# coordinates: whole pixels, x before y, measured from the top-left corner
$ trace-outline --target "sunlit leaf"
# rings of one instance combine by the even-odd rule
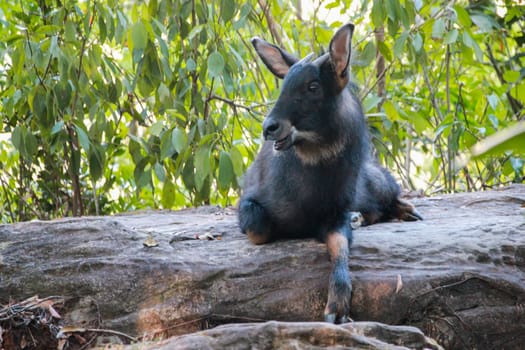
[[[131,46],[133,50],[143,50],[146,48],[148,36],[147,35],[147,30],[145,24],[141,21],[140,21],[136,23],[131,27],[131,33],[130,37],[132,45],[133,46]]]
[[[223,56],[218,52],[216,51],[211,54],[208,58],[207,64],[208,66],[208,73],[212,79],[220,76],[223,71],[225,64]]]
[[[206,178],[210,175],[211,170],[210,153],[210,149],[209,145],[202,145],[197,151],[195,157],[195,182],[196,188],[199,192],[202,187]]]
[[[422,37],[419,33],[415,33],[412,39],[412,44],[416,52],[418,52],[422,49],[423,45],[423,41]]]
[[[232,163],[234,172],[236,176],[242,176],[244,172],[244,166],[243,157],[241,153],[238,149],[237,147],[233,146],[230,150],[230,156]]]
[[[162,190],[162,196],[161,203],[163,207],[164,208],[169,209],[167,208],[172,208],[175,202],[175,186],[171,180],[168,180],[164,182]]]
[[[156,176],[159,181],[164,182],[166,178],[166,172],[163,165],[157,162],[154,165],[154,171]]]
[[[525,155],[525,120],[497,132],[487,137],[473,146],[468,154],[463,155],[457,162],[457,167],[462,167],[466,165],[471,158],[478,158],[490,155],[503,154],[503,152],[510,151],[518,155]]]
[[[469,28],[472,23],[472,22],[468,13],[462,5],[456,5],[455,4],[454,9],[457,15],[459,21],[464,27]]]
[[[235,13],[236,7],[236,3],[235,1],[227,0],[221,0],[220,7],[221,13],[221,17],[223,21],[223,23],[226,23],[230,21],[233,17]]]
[[[81,147],[87,152],[89,151],[90,147],[90,143],[88,134],[84,131],[84,129],[76,125],[75,124],[75,129],[78,137],[78,141]]]
[[[506,82],[513,83],[519,80],[520,76],[520,72],[518,71],[514,71],[508,70],[504,72],[503,76]]]
[[[401,54],[403,50],[407,39],[409,34],[408,32],[404,32],[397,38],[394,44],[394,49],[393,47],[394,55],[398,58]]]
[[[387,100],[383,105],[383,107],[385,111],[386,114],[390,120],[394,121],[399,119],[399,114],[394,105],[391,101]]]
[[[438,18],[434,23],[432,29],[432,38],[436,39],[440,39],[444,37],[443,36],[445,31],[445,22],[443,18]]]
[[[219,166],[218,183],[220,189],[225,190],[229,188],[233,181],[234,177],[234,171],[232,161],[229,154],[223,151],[219,155]]]
[[[185,133],[181,130],[178,128],[174,128],[172,132],[171,137],[171,141],[174,148],[178,153],[180,153],[185,149],[187,142],[187,137]]]
[[[458,36],[458,32],[457,29],[452,29],[452,30],[446,33],[443,39],[443,43],[448,45],[453,43],[456,42]]]
[[[374,0],[373,2],[371,15],[373,24],[377,28],[382,27],[384,22],[386,18],[386,13],[384,5],[383,0]]]
[[[91,178],[96,181],[102,177],[105,164],[105,150],[99,145],[90,148],[89,157],[89,168]]]

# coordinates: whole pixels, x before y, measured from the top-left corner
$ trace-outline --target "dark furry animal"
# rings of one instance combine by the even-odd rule
[[[332,322],[343,322],[348,318],[352,287],[348,265],[349,249],[352,239],[350,210],[361,212],[367,224],[393,219],[414,220],[420,218],[411,205],[399,199],[400,188],[387,170],[377,165],[371,157],[367,128],[360,103],[348,87],[351,42],[354,26],[348,23],[337,31],[331,41],[327,53],[313,60],[311,55],[300,60],[278,47],[255,37],[252,42],[261,59],[274,75],[284,79],[280,95],[275,105],[263,122],[263,135],[266,140],[257,158],[248,171],[239,205],[239,221],[241,229],[254,244],[263,244],[273,240],[284,238],[315,237],[326,242],[333,266],[330,278],[327,304],[325,310],[325,320]]]

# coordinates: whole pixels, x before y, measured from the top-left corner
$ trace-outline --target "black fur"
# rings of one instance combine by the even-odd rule
[[[351,289],[351,282],[348,266],[348,250],[352,240],[349,211],[360,211],[368,224],[395,218],[404,219],[401,207],[418,216],[410,205],[399,199],[400,189],[389,172],[375,163],[371,156],[367,128],[360,103],[348,85],[348,66],[353,25],[348,24],[337,31],[330,43],[330,51],[312,62],[308,60],[299,61],[281,49],[256,38],[251,41],[268,68],[278,76],[284,76],[281,93],[274,107],[263,123],[265,141],[258,156],[246,174],[243,191],[239,205],[239,221],[242,232],[247,234],[252,242],[259,244],[283,238],[315,237],[327,243],[333,265],[325,314],[327,321],[343,321],[348,317]]]

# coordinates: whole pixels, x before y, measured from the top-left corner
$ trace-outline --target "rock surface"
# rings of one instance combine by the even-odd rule
[[[165,341],[149,345],[144,345],[141,350],[155,349],[160,350],[183,349],[258,349],[262,350],[283,349],[344,349],[389,350],[412,349],[441,349],[433,340],[429,339],[417,328],[405,326],[390,326],[373,322],[364,322],[348,323],[341,325],[317,322],[303,322],[296,323],[271,321],[264,323],[255,323],[224,325],[209,330],[171,338]]]
[[[64,325],[111,329],[139,336],[146,334],[168,336],[185,334],[228,323],[276,320],[283,321],[317,321],[322,320],[330,266],[325,246],[313,240],[281,241],[261,246],[252,246],[238,230],[235,210],[205,207],[190,210],[144,212],[107,217],[70,218],[46,222],[37,221],[0,226],[0,304],[37,295],[41,297],[59,295],[67,298],[62,313]],[[360,228],[355,231],[350,268],[354,279],[352,319],[418,327],[449,349],[486,348],[520,349],[525,342],[525,185],[515,185],[502,190],[439,196],[412,200],[426,220],[419,222],[391,222]],[[222,239],[204,240],[206,234]]]

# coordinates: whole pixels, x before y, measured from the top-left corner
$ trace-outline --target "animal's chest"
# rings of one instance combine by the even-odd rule
[[[306,166],[296,159],[288,159],[286,163],[280,163],[271,177],[278,180],[278,185],[268,190],[274,192],[272,197],[279,199],[273,209],[274,214],[281,226],[292,233],[296,231],[303,232],[307,230],[316,234],[325,227],[330,226],[335,222],[339,221],[350,205],[347,188],[351,170],[344,160],[327,164],[322,164],[315,166]]]

